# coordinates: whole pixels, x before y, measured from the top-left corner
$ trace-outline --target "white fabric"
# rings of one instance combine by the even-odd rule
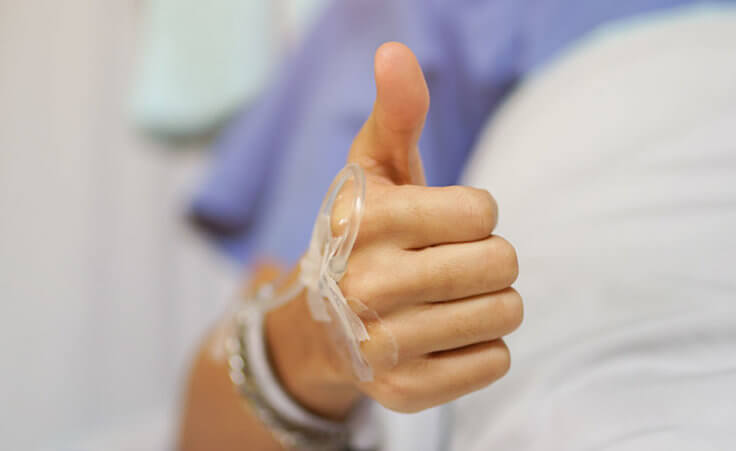
[[[391,411],[377,405],[376,410],[385,437],[384,446],[380,451],[439,451],[444,449],[443,444],[446,440],[447,429],[451,426],[445,413],[447,406],[442,406],[411,414],[405,414]]]
[[[526,302],[526,318],[523,327],[508,339],[514,361],[509,376],[485,390],[456,402],[452,450],[723,450],[736,448],[736,272],[734,265],[736,218],[736,11],[704,10],[659,21],[620,25],[601,32],[522,85],[489,126],[467,168],[465,183],[489,189],[500,202],[499,232],[517,245],[522,273],[517,285]]]

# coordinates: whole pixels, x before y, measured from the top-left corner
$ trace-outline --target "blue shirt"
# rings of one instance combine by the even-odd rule
[[[263,255],[294,263],[307,246],[316,213],[333,176],[343,167],[352,139],[370,113],[374,97],[373,54],[382,41],[399,40],[413,49],[425,72],[431,96],[431,106],[420,147],[429,184],[446,185],[455,183],[481,128],[516,83],[602,23],[667,8],[700,2],[693,0],[619,0],[613,1],[563,0],[339,0],[330,7],[260,100],[234,120],[218,140],[213,168],[192,206],[195,218],[214,232],[226,252],[242,262]]]

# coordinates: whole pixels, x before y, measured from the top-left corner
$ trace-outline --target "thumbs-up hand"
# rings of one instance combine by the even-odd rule
[[[359,164],[366,174],[366,201],[360,231],[340,285],[346,299],[358,299],[378,316],[362,317],[371,339],[361,344],[363,353],[373,369],[373,381],[360,383],[336,354],[321,324],[303,320],[307,310],[301,297],[268,315],[265,325],[273,362],[281,380],[294,397],[311,410],[333,417],[343,416],[360,396],[367,395],[390,409],[409,413],[441,404],[485,386],[503,376],[510,366],[510,354],[501,337],[517,329],[523,318],[521,296],[510,286],[517,278],[518,266],[514,249],[506,240],[492,234],[497,218],[497,204],[487,191],[466,187],[426,187],[417,145],[429,106],[429,93],[420,67],[411,51],[400,43],[386,43],[377,50],[375,58],[376,100],[371,114],[353,142],[347,162]],[[338,205],[333,213],[333,229],[341,224]]]

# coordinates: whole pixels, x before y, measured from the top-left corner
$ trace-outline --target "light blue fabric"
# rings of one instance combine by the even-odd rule
[[[602,23],[677,6],[709,2],[693,0],[628,0],[606,1],[570,0],[341,0],[333,3],[296,55],[285,66],[262,99],[254,107],[237,118],[219,139],[214,167],[193,205],[194,215],[211,230],[218,230],[219,242],[230,255],[242,262],[261,254],[293,263],[306,248],[314,217],[332,178],[344,164],[352,139],[371,111],[374,95],[372,56],[379,43],[398,39],[413,48],[425,72],[432,104],[420,145],[429,183],[442,186],[455,183],[480,129],[514,84]]]
[[[222,0],[211,2],[196,0],[149,0],[146,4],[140,50],[140,62],[132,99],[132,112],[135,122],[145,129],[166,134],[185,135],[205,132],[251,101],[262,89],[281,55],[288,37],[282,29],[288,21],[298,28],[307,26],[313,15],[322,9],[325,0],[300,0],[296,2],[284,2],[279,9],[279,2],[243,0]]]

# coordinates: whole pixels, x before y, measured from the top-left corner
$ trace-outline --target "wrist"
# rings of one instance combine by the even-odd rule
[[[350,376],[341,368],[341,364],[331,347],[324,327],[311,319],[303,292],[292,301],[267,313],[264,319],[264,333],[268,352],[273,370],[285,390],[301,405],[312,412],[330,419],[343,420],[361,397]]]

